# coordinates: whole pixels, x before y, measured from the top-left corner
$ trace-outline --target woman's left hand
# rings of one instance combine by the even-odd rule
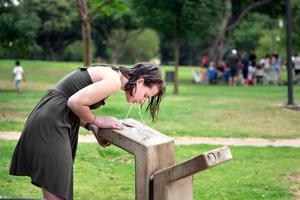
[[[105,148],[105,147],[109,147],[108,146],[112,144],[107,140],[100,136],[101,134],[99,132],[100,129],[96,126],[94,125],[90,125],[90,129],[93,133],[97,140],[100,145]]]
[[[100,116],[102,117],[97,116],[94,123],[92,123],[98,127],[103,128],[110,128],[114,129],[121,130],[124,128],[122,124],[117,118],[109,116]]]

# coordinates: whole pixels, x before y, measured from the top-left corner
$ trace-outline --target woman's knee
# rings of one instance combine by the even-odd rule
[[[43,194],[45,200],[64,200],[64,198],[62,198],[53,194],[53,193],[48,192],[46,189],[42,188]]]

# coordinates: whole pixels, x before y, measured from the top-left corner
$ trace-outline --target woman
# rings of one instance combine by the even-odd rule
[[[144,100],[148,99],[148,105],[146,110],[149,110],[153,121],[156,120],[161,99],[165,91],[161,73],[158,67],[150,63],[138,63],[132,68],[119,67],[119,68],[100,66],[85,68],[79,68],[69,74],[59,81],[37,105],[28,118],[13,155],[10,170],[10,175],[29,176],[33,184],[42,188],[43,194],[45,199],[73,199],[73,164],[77,146],[79,125],[83,126],[97,134],[99,128],[104,128],[123,129],[122,125],[116,118],[107,116],[96,116],[91,110],[104,104],[104,100],[113,93],[120,90],[124,91],[127,102],[132,103],[144,104]],[[110,145],[107,141],[103,140],[101,145],[104,146]]]

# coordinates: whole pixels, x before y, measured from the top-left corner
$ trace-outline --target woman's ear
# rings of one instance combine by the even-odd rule
[[[144,84],[144,78],[139,78],[137,81],[137,85],[140,84]]]

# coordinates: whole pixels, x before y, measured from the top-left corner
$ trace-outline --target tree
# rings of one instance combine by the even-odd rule
[[[68,0],[52,1],[31,0],[29,1],[21,1],[21,5],[23,8],[23,12],[26,17],[30,19],[36,17],[39,19],[40,23],[37,34],[35,40],[38,45],[42,48],[42,57],[47,59],[54,60],[59,60],[59,53],[67,46],[78,38],[78,34],[77,29],[73,26],[72,21],[76,13],[72,10],[73,6]]]
[[[223,12],[223,16],[220,24],[218,33],[213,40],[211,47],[209,51],[209,56],[212,60],[216,62],[223,58],[227,45],[228,45],[226,41],[232,32],[232,30],[236,28],[241,22],[248,13],[254,10],[258,12],[264,13],[270,15],[278,15],[284,13],[283,6],[284,8],[284,1],[280,0],[275,2],[271,0],[246,0],[242,1],[234,0],[225,0],[225,8]],[[272,5],[272,9],[268,8]]]
[[[32,51],[36,48],[35,38],[38,32],[38,29],[40,25],[40,21],[37,16],[29,16],[22,11],[22,6],[14,4],[12,1],[7,0],[0,3],[0,48],[2,56],[13,57],[22,57],[30,55]]]
[[[129,5],[123,5],[127,7],[120,12],[119,9],[114,9],[109,15],[102,12],[98,12],[93,19],[93,27],[92,32],[93,36],[93,40],[96,47],[96,56],[109,60],[113,63],[117,63],[119,58],[121,57],[125,50],[128,37],[128,34],[130,31],[138,29],[139,25],[139,19],[132,11],[129,7]]]
[[[146,26],[150,27],[171,40],[173,44],[174,58],[175,69],[174,70],[175,74],[174,79],[174,88],[173,93],[178,94],[179,90],[178,75],[178,71],[180,52],[180,47],[183,41],[188,40],[205,39],[209,34],[209,24],[214,28],[214,17],[218,16],[219,4],[217,0],[206,1],[194,0],[155,0],[157,1],[149,0],[133,0],[133,7],[143,20]]]
[[[105,6],[108,9],[104,12],[108,13],[111,12],[110,8],[119,10],[120,11],[124,9],[126,7],[124,7],[122,2],[117,0],[104,0],[100,3],[91,2],[91,9],[88,9],[88,4],[87,6],[86,0],[76,0],[77,2],[78,8],[80,15],[81,22],[82,28],[82,36],[84,47],[84,64],[88,66],[92,64],[91,43],[92,39],[91,35],[92,31],[91,27],[91,23],[94,17],[101,9],[105,8]],[[106,5],[110,5],[110,7],[107,7],[106,6]]]
[[[228,38],[228,47],[231,48],[236,48],[240,50],[246,51],[250,51],[256,49],[259,45],[259,40],[266,35],[269,35],[270,39],[272,39],[273,31],[276,28],[278,28],[278,19],[274,19],[270,17],[267,15],[255,12],[251,12],[253,13],[248,14],[238,27],[232,31],[232,37]],[[275,51],[270,48],[264,53],[265,55],[267,51],[268,52],[270,53]]]

